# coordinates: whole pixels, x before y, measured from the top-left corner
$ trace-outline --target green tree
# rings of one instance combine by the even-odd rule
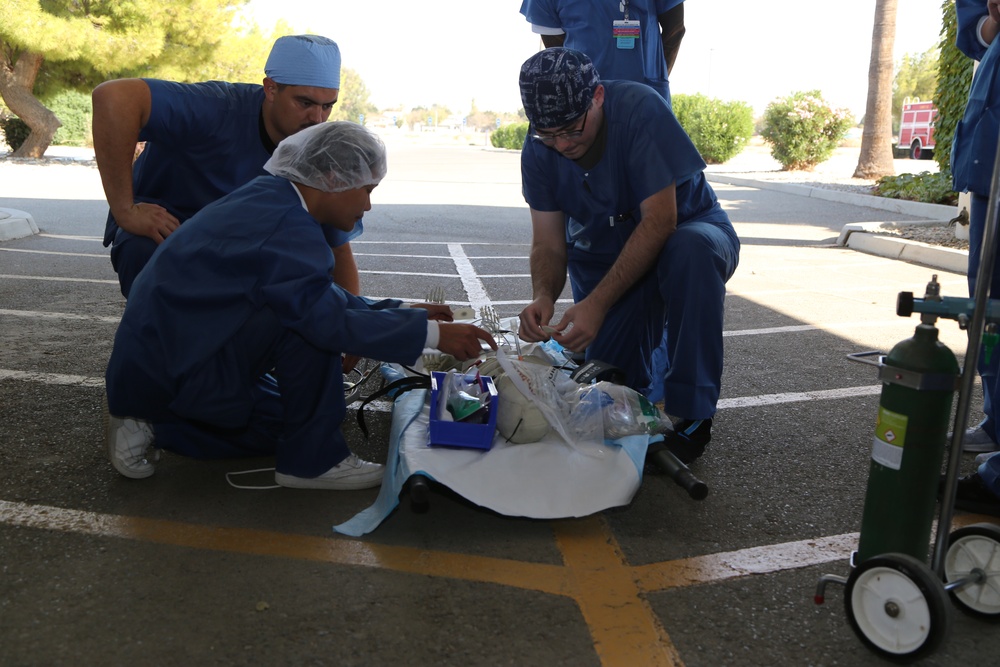
[[[892,106],[893,132],[898,133],[903,101],[908,97],[928,101],[932,101],[937,85],[940,48],[936,45],[923,53],[914,55],[906,54],[899,63],[893,86]]]
[[[422,106],[414,107],[407,116],[407,122],[412,128],[419,124],[424,125],[436,126],[439,121],[449,117],[452,113],[450,109],[434,103],[430,108]],[[428,124],[428,117],[430,121]]]
[[[487,132],[496,129],[497,125],[496,123],[498,116],[495,112],[489,111],[486,112],[476,111],[467,115],[467,126],[478,131],[483,131]]]
[[[935,125],[935,143],[934,158],[941,172],[950,173],[950,156],[955,129],[963,115],[972,81],[973,61],[960,52],[955,44],[957,33],[957,19],[954,0],[943,0],[942,5],[943,22],[941,32],[939,68],[938,80],[934,100],[938,113]]]
[[[346,68],[342,68],[340,86],[337,101],[329,120],[346,120],[360,123],[360,116],[364,115],[366,119],[371,119],[378,111],[377,107],[369,101],[370,93],[363,81],[356,71]]]
[[[13,155],[17,157],[41,157],[61,123],[39,98],[67,89],[88,90],[104,79],[137,74],[187,80],[187,75],[213,60],[220,47],[238,30],[232,26],[235,8],[244,5],[247,0],[89,0],[4,0],[0,5],[0,96],[7,107],[32,129],[28,138]]]

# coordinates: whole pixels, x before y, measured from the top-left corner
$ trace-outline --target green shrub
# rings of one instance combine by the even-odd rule
[[[5,140],[12,152],[15,151],[25,142],[31,131],[29,127],[19,118],[14,116],[4,118],[0,118],[0,130],[2,130]]]
[[[819,90],[807,92],[796,92],[788,97],[775,100],[766,108],[762,136],[771,146],[772,156],[782,164],[784,170],[810,170],[830,157],[833,151],[845,137],[848,130],[854,123],[852,116],[846,109],[833,110],[822,98]]]
[[[92,112],[91,95],[82,92],[67,90],[45,100],[45,104],[56,116],[62,124],[53,137],[52,145],[73,146],[92,146],[91,124]]]
[[[519,123],[515,124],[504,125],[493,132],[490,139],[491,143],[494,147],[519,150],[523,147],[527,134],[529,123]]]
[[[952,182],[949,174],[940,172],[932,173],[925,171],[918,174],[905,174],[883,177],[876,182],[872,193],[883,197],[930,203],[953,205],[957,204],[958,196],[951,188]]]
[[[726,102],[716,99],[711,99],[702,94],[688,95],[679,94],[672,96],[673,111],[681,125],[708,164],[721,164],[738,155],[746,145],[754,131],[753,112],[752,107],[746,103],[738,101]]]

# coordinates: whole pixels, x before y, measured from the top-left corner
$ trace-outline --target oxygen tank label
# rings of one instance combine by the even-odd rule
[[[892,412],[880,406],[873,445],[872,459],[878,463],[894,470],[899,470],[901,466],[905,437],[908,421],[908,416]]]

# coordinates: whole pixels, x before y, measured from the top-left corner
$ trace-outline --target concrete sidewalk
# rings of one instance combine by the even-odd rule
[[[829,201],[889,211],[927,220],[894,223],[878,222],[850,223],[844,226],[837,241],[838,245],[874,255],[906,261],[956,273],[965,274],[967,270],[968,251],[915,241],[879,232],[889,229],[915,225],[930,225],[939,226],[947,223],[957,215],[957,207],[892,199],[825,188],[748,178],[721,173],[707,172],[707,179],[711,182],[770,190]]]

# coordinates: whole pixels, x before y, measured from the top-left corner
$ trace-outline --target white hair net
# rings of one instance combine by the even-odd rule
[[[338,192],[378,184],[385,175],[387,170],[385,146],[378,136],[358,124],[344,121],[319,123],[288,137],[279,143],[273,154],[263,167],[268,173],[326,192]]]

